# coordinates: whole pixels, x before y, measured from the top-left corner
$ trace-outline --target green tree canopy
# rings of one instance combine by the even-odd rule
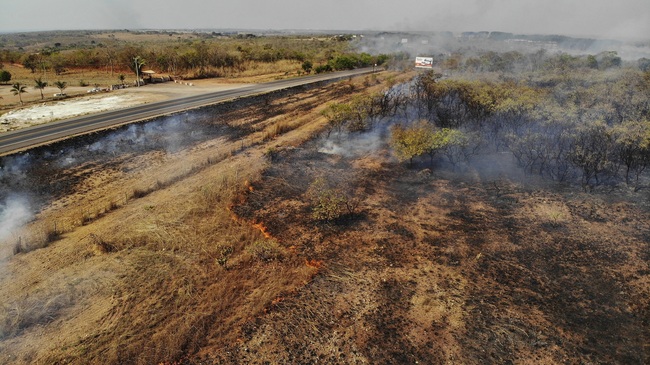
[[[55,85],[58,89],[59,87],[60,92],[63,93],[63,91],[66,87],[67,89],[67,82],[63,81],[57,81],[55,82],[54,83],[54,87]]]
[[[44,88],[48,86],[48,83],[44,81],[43,82],[41,77],[37,78],[39,79],[34,79],[35,84],[34,88],[37,89],[39,89],[41,97],[41,99],[44,99],[43,90]]]
[[[0,73],[0,83],[6,84],[7,83],[11,80],[12,76],[11,73],[6,70],[1,70]]]
[[[12,87],[11,91],[14,95],[18,95],[20,100],[21,105],[23,104],[22,97],[22,93],[26,93],[26,86],[18,82],[17,82],[12,85]]]

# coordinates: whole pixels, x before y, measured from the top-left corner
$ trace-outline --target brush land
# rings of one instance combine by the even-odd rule
[[[226,103],[74,139],[1,159],[0,197],[7,205],[36,207],[37,214],[3,239],[0,255],[0,362],[22,364],[268,364],[321,363],[524,364],[591,363],[644,364],[650,360],[650,196],[649,73],[610,54],[595,56],[493,53],[453,54],[435,60],[436,72],[414,72],[396,56],[391,62],[393,70],[341,82],[294,89]]]

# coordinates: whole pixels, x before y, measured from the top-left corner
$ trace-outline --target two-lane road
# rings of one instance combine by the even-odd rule
[[[257,84],[235,89],[204,94],[148,104],[122,109],[83,116],[31,127],[15,131],[0,133],[0,156],[24,150],[74,136],[112,127],[130,123],[225,101],[309,84],[324,81],[341,79],[373,72],[371,68],[302,77]]]

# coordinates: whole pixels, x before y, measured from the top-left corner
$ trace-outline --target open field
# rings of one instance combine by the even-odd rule
[[[648,278],[650,215],[645,195],[588,194],[531,176],[510,174],[514,161],[486,156],[489,169],[451,170],[422,164],[409,167],[394,160],[380,125],[368,133],[345,135],[323,133],[327,123],[320,113],[329,102],[349,100],[356,93],[380,89],[412,75],[381,75],[377,79],[364,78],[317,88],[282,92],[168,117],[91,136],[3,160],[5,186],[23,194],[12,197],[19,206],[26,198],[39,212],[23,231],[4,238],[1,263],[3,304],[0,320],[0,360],[4,363],[150,364],[381,363],[515,363],[519,364],[596,363],[642,364],[648,361]],[[313,218],[314,181],[321,180],[356,203],[350,212],[328,222]]]
[[[505,40],[492,50],[473,49],[484,41],[473,36],[455,39],[465,46],[432,56],[433,71],[414,70],[408,50],[429,38],[416,36],[388,63],[392,71],[284,90],[118,127],[0,158],[0,363],[10,364],[162,364],[166,365],[261,364],[645,364],[650,363],[650,74],[649,63],[624,60],[616,52],[604,50],[595,55],[512,50]],[[194,86],[166,83],[90,96],[79,86],[65,90],[80,95],[64,101],[70,110],[119,96],[117,103],[147,102],[298,75],[307,59],[343,67],[373,57],[346,55],[347,43],[336,37],[257,38],[253,35],[200,34],[123,31],[56,34],[0,38],[16,49],[52,49],[69,62],[84,54],[102,65],[86,75],[110,83],[107,48],[124,51],[124,61],[147,49],[150,59],[193,76],[218,75],[222,77],[192,81]],[[43,115],[37,90],[28,89],[26,111]],[[364,41],[369,50],[404,38],[381,35]],[[3,111],[17,108],[18,101],[1,85]],[[11,63],[4,64],[31,86],[32,73]],[[174,66],[161,56],[184,57],[188,67]],[[77,84],[82,66],[63,74]],[[572,43],[577,52],[592,44],[584,38]],[[201,66],[190,55],[201,54],[211,61]]]
[[[13,192],[36,187],[33,205],[41,208],[37,218],[22,231],[5,238],[2,248],[3,295],[1,361],[5,363],[49,363],[60,361],[79,363],[150,363],[154,361],[171,361],[193,354],[208,345],[225,346],[235,340],[244,322],[261,314],[276,297],[308,283],[319,269],[305,264],[304,257],[267,237],[249,221],[234,217],[231,208],[258,179],[267,161],[265,153],[270,147],[289,147],[301,143],[322,127],[324,120],[318,114],[324,100],[347,99],[353,83],[345,82],[335,86],[295,92],[219,106],[194,113],[177,115],[147,124],[125,127],[111,133],[82,138],[82,150],[63,143],[54,148],[68,151],[51,166],[46,150],[37,158],[29,178],[3,180]],[[156,311],[158,325],[152,326],[152,312]],[[4,167],[13,161],[4,159]],[[365,88],[359,81],[358,90]]]
[[[287,64],[287,68],[276,69],[272,66],[257,65],[233,78],[204,79],[200,80],[180,80],[176,83],[172,82],[146,85],[139,88],[133,87],[117,90],[108,93],[88,94],[88,90],[92,89],[97,85],[102,88],[110,88],[111,85],[120,84],[117,73],[112,78],[108,72],[92,70],[86,71],[71,71],[59,76],[51,75],[44,77],[42,73],[33,74],[19,65],[5,65],[4,69],[8,70],[13,76],[11,82],[6,85],[0,84],[0,116],[12,110],[21,109],[19,96],[11,94],[12,83],[19,82],[27,86],[27,92],[21,95],[25,107],[32,105],[40,105],[44,102],[52,103],[59,99],[52,96],[61,91],[54,86],[54,81],[64,81],[68,85],[64,92],[70,97],[94,98],[106,95],[118,95],[136,93],[136,98],[145,98],[145,102],[159,101],[163,98],[179,97],[215,91],[248,83],[258,83],[286,78],[295,77],[300,66],[299,64]],[[34,88],[34,79],[39,77],[48,82],[48,86],[43,90],[44,99],[41,99],[40,90]],[[125,83],[134,83],[135,76],[128,75]],[[89,86],[79,86],[80,81],[84,81]]]
[[[448,173],[407,169],[392,161],[385,145],[370,153],[357,153],[344,147],[338,154],[324,154],[320,139],[280,155],[245,202],[235,210],[248,219],[264,222],[270,235],[295,247],[308,260],[317,260],[323,271],[307,286],[278,298],[267,315],[250,321],[244,329],[242,341],[222,351],[204,364],[251,363],[335,363],[514,364],[603,363],[642,364],[648,360],[648,325],[649,293],[648,266],[650,219],[647,202],[644,208],[622,198],[587,195],[560,189],[533,178],[503,179],[510,167],[493,159],[494,169]],[[309,189],[316,179],[325,177],[331,185],[361,200],[357,211],[329,224],[313,220]],[[352,138],[349,147],[363,142]]]

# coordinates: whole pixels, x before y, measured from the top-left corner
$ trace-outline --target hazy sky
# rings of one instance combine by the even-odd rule
[[[519,33],[559,34],[613,38],[650,38],[650,0],[397,0],[393,1],[373,0],[137,0],[2,0],[0,11],[0,32],[36,30],[81,29],[162,28],[175,29],[210,28],[352,30],[400,30],[501,31]]]

